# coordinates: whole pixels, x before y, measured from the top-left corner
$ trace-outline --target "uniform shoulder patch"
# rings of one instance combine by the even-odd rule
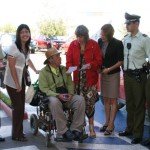
[[[141,34],[145,37],[147,37],[147,35],[145,34]]]

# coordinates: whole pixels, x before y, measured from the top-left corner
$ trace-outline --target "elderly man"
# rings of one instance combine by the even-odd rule
[[[126,136],[133,135],[133,140],[130,142],[133,144],[137,144],[141,142],[142,140],[143,132],[144,128],[145,108],[145,87],[147,79],[147,75],[145,69],[144,71],[143,65],[146,61],[147,56],[148,57],[150,62],[150,39],[147,35],[143,34],[139,31],[140,17],[140,16],[135,15],[131,15],[127,13],[125,14],[126,24],[126,28],[128,32],[131,32],[129,34],[125,36],[123,41],[124,47],[124,80],[126,97],[126,101],[127,119],[127,126],[125,130],[125,131],[119,133],[120,136]]]
[[[74,87],[71,76],[70,74],[66,74],[66,68],[63,66],[61,66],[61,61],[60,52],[58,52],[55,48],[51,48],[44,54],[46,55],[46,59],[44,63],[46,65],[41,71],[39,77],[39,87],[42,92],[46,93],[46,94],[49,98],[49,107],[51,111],[52,115],[56,122],[57,132],[58,135],[62,135],[62,137],[68,141],[77,140],[79,140],[82,134],[83,127],[85,118],[85,102],[83,97],[78,95],[74,95]],[[63,105],[73,110],[73,119],[70,128],[67,127],[67,120],[65,116],[64,115],[63,109]]]
[[[0,45],[0,62],[4,58],[4,55],[2,51],[1,45]],[[4,138],[0,136],[0,142],[2,142],[5,141],[5,138]],[[0,120],[0,126],[1,126],[1,120]],[[0,84],[2,84],[1,82]],[[1,66],[0,66],[1,69]],[[0,64],[1,65],[1,63]],[[0,118],[1,119],[1,118]]]

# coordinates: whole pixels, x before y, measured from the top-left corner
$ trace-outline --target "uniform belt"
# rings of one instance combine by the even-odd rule
[[[137,69],[133,70],[129,69],[125,71],[124,72],[124,73],[133,78],[136,79],[137,82],[141,82],[142,78],[141,79],[141,75],[145,73],[145,71],[141,68],[142,69]]]
[[[144,72],[143,68],[139,69],[133,69],[135,70],[130,69],[124,70],[125,73],[130,74],[135,74],[136,72],[139,73],[143,73]]]

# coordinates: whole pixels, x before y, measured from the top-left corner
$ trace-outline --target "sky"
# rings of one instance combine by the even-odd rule
[[[140,30],[145,33],[146,32],[150,33],[149,8],[149,0],[136,1],[134,0],[3,0],[1,1],[0,18],[0,25],[8,23],[15,24],[13,25],[17,26],[22,23],[25,23],[36,28],[39,21],[45,18],[49,18],[54,19],[63,18],[69,27],[68,26],[68,30],[71,30],[80,24],[85,24],[89,28],[91,32],[95,32],[100,29],[103,24],[108,23],[112,23],[112,24],[116,30],[125,22],[124,16],[125,12],[132,14],[136,14],[141,16]]]

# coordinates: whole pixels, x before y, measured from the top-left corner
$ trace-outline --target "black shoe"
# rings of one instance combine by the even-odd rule
[[[62,135],[64,139],[68,141],[72,141],[74,138],[74,136],[70,130],[68,130]]]
[[[100,128],[100,132],[105,132],[107,127],[108,127],[108,125],[104,125]]]
[[[122,131],[121,133],[120,131],[118,135],[121,136],[128,136],[132,135],[132,133],[127,131]]]
[[[0,142],[4,142],[5,140],[5,138],[0,137]]]
[[[131,144],[137,144],[141,143],[142,139],[143,138],[134,138],[131,142]]]
[[[82,136],[82,132],[80,132],[75,130],[73,131],[72,132],[74,136],[74,140],[76,141],[79,141]]]
[[[75,130],[73,131],[72,132],[74,136],[74,140],[77,141],[82,141],[86,139],[87,137],[88,139],[88,134],[83,134],[83,132],[80,132]]]
[[[150,146],[150,139],[148,139],[143,141],[140,143],[144,146]]]

